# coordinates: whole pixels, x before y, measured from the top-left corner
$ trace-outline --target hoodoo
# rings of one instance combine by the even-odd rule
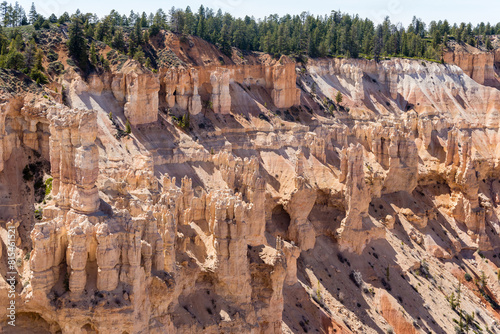
[[[358,18],[335,12],[329,17],[291,20],[315,38],[295,37],[299,32],[279,20],[259,21],[220,16],[220,26],[215,26],[217,15],[201,9],[199,13],[173,11],[169,31],[160,13],[127,23],[118,14],[96,21],[82,14],[52,20],[34,15],[33,24],[0,29],[0,288],[0,332],[5,333],[335,333],[459,333],[500,333],[500,213],[499,42],[492,29],[476,34],[474,46],[455,39],[430,41],[429,32],[416,24],[402,32],[400,49],[389,52],[393,45],[363,44],[357,35],[348,29],[358,27]],[[347,30],[352,42],[330,43],[337,28]],[[381,41],[396,41],[395,30],[380,27]],[[9,305],[15,304],[15,327],[9,323]]]

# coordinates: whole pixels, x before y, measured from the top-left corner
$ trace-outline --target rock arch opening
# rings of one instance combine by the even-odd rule
[[[285,239],[286,239],[290,225],[291,221],[290,215],[288,213],[284,208],[283,205],[278,205],[272,209],[271,219],[266,225],[266,231],[275,237],[280,236]]]

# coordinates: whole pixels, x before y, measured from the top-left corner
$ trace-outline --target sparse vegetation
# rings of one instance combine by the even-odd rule
[[[321,289],[320,282],[318,279],[316,293],[317,301],[318,299],[321,303],[322,302]]]
[[[335,97],[335,100],[338,105],[340,105],[341,104],[343,100],[343,96],[341,92],[339,91],[338,91]]]
[[[428,278],[432,275],[430,275],[429,266],[426,260],[424,258],[422,261],[421,259],[420,270],[420,275],[424,276],[424,277]]]
[[[189,129],[190,127],[190,116],[188,112],[181,117],[179,118],[175,116],[172,116],[172,119],[176,125],[185,130]]]
[[[484,289],[485,288],[487,287],[487,278],[485,273],[483,272],[485,271],[481,271],[480,279],[478,283],[480,288]]]
[[[43,218],[43,210],[41,208],[34,210],[34,215],[35,219],[40,220]]]
[[[49,178],[45,181],[45,196],[49,196],[52,190],[52,186],[53,178],[51,177]]]
[[[126,122],[126,128],[125,133],[130,134],[132,130],[131,127],[131,125],[128,119]]]
[[[206,109],[213,110],[213,102],[211,100],[207,100],[209,101],[206,101],[204,105]]]
[[[470,328],[478,328],[482,316],[490,322],[486,308],[482,312],[467,314],[461,307],[468,310],[475,308],[469,305],[473,292],[482,295],[480,299],[484,302],[486,299],[495,308],[498,307],[494,293],[495,272],[492,271],[499,262],[491,257],[488,262],[480,251],[475,258],[469,241],[472,239],[458,230],[458,234],[454,232],[457,224],[445,224],[449,232],[438,227],[455,217],[451,215],[451,207],[444,207],[445,209],[433,212],[434,218],[430,218],[430,207],[437,203],[425,198],[418,202],[416,193],[422,189],[422,194],[436,196],[447,191],[459,192],[459,187],[449,187],[445,191],[445,186],[432,192],[426,188],[430,182],[434,182],[434,176],[427,181],[413,184],[418,188],[409,192],[403,191],[394,194],[392,180],[386,182],[385,178],[392,172],[392,162],[388,163],[389,156],[386,154],[397,151],[401,161],[397,163],[404,169],[403,172],[414,178],[413,181],[419,178],[420,181],[423,170],[437,171],[424,165],[427,162],[416,159],[417,155],[427,148],[419,144],[416,151],[413,141],[416,135],[409,137],[392,136],[397,132],[405,131],[417,123],[410,123],[410,118],[405,118],[406,125],[391,124],[398,117],[396,112],[394,115],[375,115],[377,120],[383,119],[383,125],[375,129],[376,132],[369,134],[374,129],[367,125],[371,121],[369,113],[364,115],[360,106],[363,101],[356,101],[356,114],[361,118],[356,119],[348,115],[336,113],[336,116],[341,116],[339,120],[325,119],[324,114],[315,109],[317,104],[333,113],[335,109],[349,111],[345,106],[340,109],[342,103],[350,104],[350,97],[346,95],[345,98],[340,91],[334,93],[339,88],[347,94],[350,88],[345,85],[341,88],[336,84],[335,90],[328,89],[325,83],[321,83],[319,87],[303,69],[303,76],[299,77],[303,91],[301,93],[301,102],[308,101],[299,107],[284,107],[277,111],[277,105],[282,106],[268,95],[272,89],[268,81],[263,89],[260,82],[263,80],[256,81],[260,83],[254,84],[255,81],[247,80],[241,87],[245,91],[244,99],[236,95],[240,90],[236,82],[231,81],[232,109],[230,114],[221,116],[220,113],[212,113],[213,101],[207,100],[210,95],[216,93],[210,89],[210,79],[214,80],[203,71],[200,71],[199,95],[204,99],[204,111],[192,118],[195,123],[191,124],[190,114],[186,110],[185,106],[195,100],[189,94],[194,94],[195,89],[182,92],[180,88],[174,88],[173,91],[163,89],[169,82],[161,81],[161,90],[154,98],[158,97],[160,113],[156,123],[132,127],[129,121],[124,119],[122,111],[114,115],[110,112],[107,115],[111,123],[105,121],[106,114],[99,108],[98,117],[100,127],[104,124],[106,127],[104,132],[100,129],[99,136],[94,145],[100,148],[99,166],[101,173],[96,184],[99,186],[99,212],[88,214],[92,221],[91,226],[107,221],[106,215],[112,216],[114,214],[116,217],[112,218],[113,225],[110,233],[119,233],[120,248],[127,239],[122,232],[135,229],[131,224],[139,224],[141,236],[136,241],[138,247],[142,247],[142,260],[140,248],[138,248],[136,264],[147,271],[141,271],[142,276],[152,278],[148,280],[156,284],[156,287],[165,292],[170,285],[163,288],[163,284],[154,275],[178,275],[193,273],[192,284],[202,282],[206,287],[212,282],[224,284],[223,276],[211,271],[217,269],[217,261],[221,259],[216,253],[220,247],[211,246],[222,245],[225,252],[227,247],[228,256],[243,256],[245,261],[245,279],[252,280],[248,296],[251,294],[252,304],[254,305],[256,293],[259,300],[278,297],[277,302],[281,302],[281,297],[287,302],[296,298],[299,305],[302,301],[304,307],[303,312],[311,320],[311,325],[307,319],[293,320],[295,327],[293,331],[300,332],[302,327],[310,331],[324,320],[329,320],[322,313],[316,312],[318,304],[325,309],[326,306],[338,303],[334,300],[336,295],[341,303],[346,302],[344,309],[350,313],[346,317],[346,328],[353,322],[351,319],[363,314],[363,319],[376,325],[376,331],[394,333],[394,330],[383,320],[383,317],[374,313],[380,311],[375,308],[381,305],[380,297],[387,295],[405,318],[416,327],[421,326],[421,330],[430,332],[439,328],[450,332],[450,325],[456,324],[457,332],[468,332]],[[282,54],[294,54],[294,60],[307,59],[306,55],[314,55],[341,56],[342,57],[357,57],[365,50],[368,57],[375,56],[376,60],[385,56],[413,54],[416,56],[428,55],[434,57],[433,50],[444,42],[438,41],[436,36],[435,46],[432,47],[434,36],[430,37],[427,34],[436,28],[429,28],[427,31],[420,20],[413,21],[412,27],[407,29],[400,26],[394,26],[387,20],[379,27],[365,22],[368,27],[361,25],[359,18],[332,11],[331,16],[315,17],[305,13],[299,21],[297,16],[282,19],[277,17],[270,18],[266,24],[249,17],[248,19],[238,21],[230,16],[220,18],[217,21],[214,13],[197,14],[173,10],[168,22],[162,18],[143,21],[141,17],[135,16],[133,22],[128,21],[127,15],[111,15],[101,19],[79,14],[67,19],[71,21],[68,45],[69,52],[73,58],[67,62],[70,66],[80,66],[80,74],[90,74],[91,71],[102,71],[101,67],[112,66],[113,70],[117,69],[128,60],[135,59],[154,72],[159,66],[178,66],[182,63],[172,50],[167,50],[171,42],[178,42],[175,38],[180,38],[184,54],[182,55],[183,59],[190,59],[194,51],[189,56],[188,48],[197,51],[201,42],[189,34],[197,35],[215,43],[219,49],[229,56],[231,53],[239,55],[230,60],[232,64],[243,58],[242,54],[248,55],[247,50],[273,50],[273,56],[258,54],[258,59],[264,59],[272,64],[274,72],[280,65],[276,61]],[[108,126],[115,125],[117,139],[132,133],[132,129],[139,140],[147,140],[148,136],[139,134],[151,130],[151,133],[159,138],[155,139],[154,154],[164,154],[180,156],[174,147],[186,148],[185,153],[195,158],[195,153],[201,150],[205,162],[209,151],[211,155],[215,154],[215,150],[228,151],[221,155],[220,162],[214,157],[201,165],[202,168],[189,169],[188,177],[193,177],[193,191],[198,202],[193,203],[199,206],[209,205],[218,210],[219,206],[232,205],[228,208],[222,208],[221,215],[224,216],[217,226],[212,221],[208,221],[208,214],[200,214],[198,211],[182,213],[175,217],[175,223],[179,220],[178,231],[170,231],[167,237],[171,239],[167,246],[161,244],[155,233],[152,238],[149,227],[143,226],[145,219],[158,219],[158,225],[162,230],[162,238],[165,229],[165,219],[174,217],[160,217],[162,206],[174,202],[164,200],[167,189],[154,188],[150,195],[135,190],[125,184],[117,175],[125,175],[125,172],[106,172],[115,168],[123,168],[133,160],[130,156],[123,157],[122,162],[116,163],[114,156],[126,155],[130,147],[132,153],[137,153],[139,149],[144,155],[152,146],[146,143],[136,142],[137,146],[131,144],[132,140],[116,141],[103,136],[108,136]],[[15,29],[12,29],[13,38],[8,38],[10,43],[6,43],[0,38],[0,45],[4,52],[0,53],[1,64],[9,67],[13,71],[23,71],[24,74],[18,73],[30,81],[27,75],[40,85],[46,83],[49,77],[54,79],[54,83],[46,87],[39,87],[44,97],[40,104],[45,108],[38,113],[41,115],[47,108],[45,106],[53,106],[61,97],[52,89],[62,81],[67,85],[69,80],[75,77],[71,67],[63,78],[54,78],[54,76],[64,73],[65,45],[55,47],[54,44],[48,44],[38,49],[36,44],[30,46],[31,41],[15,32]],[[350,176],[345,178],[345,181],[337,182],[337,178],[341,172],[345,176],[343,149],[346,145],[362,143],[365,146],[362,157],[357,157],[355,168],[359,167],[368,183],[376,186],[370,187],[370,195],[363,193],[360,199],[370,205],[369,217],[374,222],[370,223],[363,213],[363,228],[370,228],[370,231],[362,231],[367,233],[360,240],[364,242],[365,240],[373,240],[363,245],[364,258],[342,248],[341,241],[348,240],[350,236],[336,231],[347,231],[346,229],[339,229],[351,220],[349,214],[353,215],[357,213],[352,203],[346,202],[344,196],[356,197],[360,192],[347,192],[355,188],[356,184],[352,179],[352,161],[347,161]],[[295,213],[277,214],[262,210],[256,214],[260,214],[263,229],[265,224],[279,221],[280,227],[266,226],[265,242],[249,236],[242,247],[234,248],[234,243],[240,239],[233,238],[235,233],[243,231],[242,228],[252,223],[246,219],[256,217],[253,212],[257,209],[251,202],[257,195],[263,201],[267,201],[265,207],[270,210],[274,202],[284,205],[283,213],[290,208],[297,208],[291,204],[297,193],[292,191],[300,185],[308,186],[306,190],[311,193],[304,192],[312,200],[308,209],[311,212],[299,212],[304,214],[303,221],[307,218],[317,235],[312,235],[313,240],[317,240],[315,248],[309,252],[299,252],[298,248],[304,249],[305,246],[302,244],[302,235],[294,236],[296,224]],[[47,197],[51,195],[53,178],[43,179],[47,177],[47,170],[35,172],[32,163],[47,158],[48,131],[53,130],[55,125],[47,122],[30,123],[31,136],[35,130],[38,139],[43,138],[46,141],[38,143],[43,156],[34,158],[31,139],[37,140],[36,136],[22,138],[25,127],[29,126],[29,111],[27,106],[18,121],[8,119],[7,130],[19,128],[19,143],[23,143],[20,152],[26,156],[19,160],[16,172],[16,181],[21,178],[20,171],[26,183],[21,183],[24,199],[32,196],[33,188],[38,189]],[[210,327],[226,316],[238,321],[245,318],[248,313],[237,315],[237,312],[241,313],[238,305],[229,305],[233,300],[222,295],[226,291],[217,287],[215,289],[208,288],[207,293],[211,291],[214,293],[208,298],[203,291],[191,294],[191,291],[180,297],[181,302],[186,303],[186,312],[192,312],[199,317],[199,310],[203,311],[204,317],[215,316],[208,323],[205,318],[189,319],[189,315],[179,307],[180,315],[188,320],[182,319],[182,323],[207,323]],[[64,249],[73,239],[64,238],[57,269],[61,269],[60,275],[58,270],[55,285],[48,293],[58,293],[59,302],[64,306],[72,304],[65,298],[76,298],[81,293],[61,294],[63,289],[69,292],[69,272],[64,276],[64,266],[67,259],[64,257]],[[32,211],[34,210],[34,219],[42,220],[44,208],[47,221],[56,216],[56,210],[65,210],[65,213],[71,209],[64,207],[61,199],[48,204],[51,206],[47,208],[39,204],[22,210],[23,214],[28,216],[27,223],[23,221],[22,230],[24,240],[33,220]],[[280,275],[283,280],[286,267],[285,254],[287,257],[293,251],[301,254],[297,261],[297,274],[301,284],[297,283],[292,288],[285,286],[283,296],[280,295],[281,291],[274,289],[276,284],[273,280]],[[107,296],[98,307],[100,309],[108,300],[118,305],[125,302],[126,310],[133,308],[133,294],[130,299],[118,290],[127,289],[133,293],[131,279],[123,283],[122,273],[120,275],[120,282],[115,291],[102,291]],[[313,172],[320,171],[321,179],[304,174],[304,178],[294,177],[294,159],[296,160],[298,150],[301,149],[307,159],[306,166]],[[467,282],[473,282],[475,275],[477,287],[471,283],[466,283],[468,290],[461,291],[461,285],[451,291],[446,280],[452,278],[452,274],[463,282],[461,276],[465,272],[453,267],[456,263],[463,263],[462,267],[466,271],[463,277]],[[387,95],[389,85],[382,87],[383,91],[380,94],[375,93],[378,83],[369,81],[369,74],[363,74],[362,81],[374,91],[370,98],[377,105],[386,101],[382,97]],[[176,271],[163,268],[165,266],[160,257],[166,255],[158,247],[167,247],[173,240],[184,248],[181,252],[179,249],[168,249],[174,257],[170,263]],[[433,259],[427,242],[433,240],[449,252],[450,258],[436,260]],[[457,318],[453,324],[450,319],[445,319],[447,327],[434,323],[436,326],[429,325],[436,308],[444,309],[442,313]],[[156,188],[156,178],[167,172],[177,174],[186,170],[184,163],[178,167],[167,166],[157,169],[153,180]],[[418,226],[418,223],[405,216],[405,210],[413,210],[415,217],[425,213],[429,219],[427,227]],[[213,238],[209,234],[213,232],[214,226],[223,228],[222,238],[231,237],[231,248],[228,243],[218,244],[219,236]],[[37,29],[56,29],[55,23],[51,20],[38,20],[38,16],[34,17]],[[291,37],[280,45],[274,46],[274,39],[284,34],[281,30],[287,27]],[[259,154],[259,150],[269,151],[267,155],[262,154],[262,158],[248,161],[253,164],[247,164],[248,159],[242,160],[237,157],[239,154],[250,157]],[[185,184],[188,184],[182,179],[183,186],[181,190],[177,188],[181,181],[178,177],[177,182],[172,182],[171,193],[180,193],[186,190]],[[396,110],[399,105],[405,105],[408,96],[391,99],[391,104]],[[291,158],[292,164],[270,161],[276,156],[286,155]],[[64,163],[71,167],[80,162],[75,156],[64,156]],[[439,138],[434,138],[433,143],[445,144],[446,139],[440,138],[448,130],[444,128],[439,132]],[[117,74],[106,76],[108,79],[117,77],[135,68],[134,61],[130,61],[131,67]],[[96,289],[95,278],[84,287],[89,289],[89,297]],[[25,260],[29,260],[28,249],[33,246],[23,244],[18,253],[25,252]],[[103,80],[107,91],[100,98],[103,100],[112,94],[109,92],[110,80]],[[94,262],[87,267],[89,275],[95,274],[99,270]],[[174,162],[155,155],[154,163],[159,164]],[[165,74],[162,69],[162,75],[152,76],[149,70],[139,69],[157,80],[155,86]],[[74,199],[70,204],[75,207],[67,217],[77,219],[71,216],[73,211],[78,211],[78,218],[86,214],[77,210]],[[387,230],[382,226],[384,220],[392,225],[396,221],[397,223],[395,229]],[[218,55],[215,57],[215,61],[209,60],[214,69],[218,61],[229,63],[227,58],[217,60]],[[246,184],[258,180],[259,189],[262,189],[262,194],[254,191],[253,184]],[[440,153],[438,158],[433,159],[437,166],[443,163],[445,157]],[[192,72],[185,72],[193,76],[186,80],[191,84],[196,81],[194,69]],[[423,62],[421,64],[431,70],[433,66],[444,69],[445,67]],[[407,165],[407,155],[413,154],[414,165]],[[432,277],[427,260],[422,260],[419,267],[417,260],[426,257],[432,265]],[[445,167],[438,169],[441,176],[449,174]],[[306,94],[309,86],[314,96],[314,102]],[[172,29],[177,35],[165,34],[162,29]],[[113,104],[101,104],[97,96],[94,101],[103,106],[113,106],[116,101],[113,99]],[[194,309],[190,304],[194,298],[196,303],[199,300],[200,306]],[[206,22],[220,22],[218,30]],[[36,31],[33,40],[41,39],[41,31]],[[237,124],[238,130],[223,128],[226,122],[228,127]],[[102,179],[110,175],[117,179],[112,182]],[[483,271],[479,277],[476,275],[477,268],[483,268],[488,276]],[[241,142],[249,138],[254,148]],[[209,186],[211,189],[204,193],[199,186]],[[233,46],[245,46],[245,49],[235,50],[230,48]],[[115,90],[114,93],[120,100],[124,95]],[[78,307],[87,309],[87,304],[78,302]],[[321,319],[311,319],[310,310]],[[286,238],[286,244],[283,239],[277,239],[274,234],[278,234]],[[67,32],[64,22],[58,31]],[[231,162],[231,174],[228,174],[226,165]],[[241,63],[257,58],[253,54]],[[205,262],[202,268],[196,268],[206,258],[210,260]],[[295,140],[294,131],[300,132],[300,138]],[[227,135],[227,141],[221,140],[220,133]],[[488,192],[481,191],[481,196],[491,197]],[[332,34],[342,33],[342,36],[326,35],[328,30]],[[290,239],[295,239],[300,247],[295,247]],[[177,306],[170,307],[168,311],[177,312]],[[408,140],[412,144],[410,152],[406,146]],[[189,203],[183,203],[181,209],[189,208]],[[376,240],[383,235],[387,235],[387,240]],[[272,249],[273,240],[280,240],[276,242],[276,250]],[[189,167],[193,160],[186,160],[185,165]],[[125,212],[130,209],[134,220]],[[27,66],[29,56],[32,58],[29,69]],[[104,158],[105,153],[109,153],[109,162]],[[138,211],[147,209],[148,216]],[[285,63],[288,61],[284,56],[279,62]],[[416,121],[419,117],[415,111],[413,120]],[[462,251],[455,251],[460,242]],[[375,289],[370,287],[373,284],[378,292],[374,299]],[[386,140],[388,134],[391,137],[390,145]],[[391,200],[397,199],[397,205],[392,205]],[[300,37],[295,36],[294,31],[300,31]],[[169,101],[175,95],[176,104]],[[126,196],[126,202],[116,197]],[[138,203],[147,197],[148,203]],[[153,263],[152,272],[149,272],[148,266]],[[500,270],[495,274],[500,282]],[[89,95],[95,92],[94,88],[88,90]],[[214,181],[208,179],[215,172]],[[263,275],[255,271],[263,268]],[[317,264],[325,259],[323,267]],[[210,46],[211,54],[215,52],[213,46]],[[467,237],[456,243],[462,235]],[[419,48],[417,51],[402,48]],[[283,94],[298,97],[285,91]],[[277,88],[273,91],[273,98],[276,96]],[[149,224],[155,228],[157,221]],[[72,143],[76,134],[71,133]],[[483,181],[483,189],[489,184]],[[307,298],[307,306],[301,298]],[[490,258],[492,251],[485,252]],[[299,125],[284,122],[299,122]],[[72,285],[76,276],[71,276]],[[69,112],[63,115],[68,115],[79,110]],[[114,49],[108,52],[110,44]],[[488,34],[495,30],[490,27]],[[419,68],[420,61],[414,63]],[[223,188],[224,192],[214,192]],[[326,251],[325,245],[332,247]],[[23,170],[22,165],[29,161]],[[89,180],[95,184],[95,179],[92,178]],[[46,72],[41,64],[47,66]],[[72,84],[71,93],[76,86]],[[255,33],[251,38],[246,35]],[[370,197],[369,201],[365,201],[366,196]],[[122,264],[116,265],[117,271]],[[231,65],[231,69],[240,65]],[[61,176],[67,171],[61,170]],[[217,196],[221,196],[220,205]],[[391,294],[391,285],[395,287]],[[497,43],[497,38],[493,38],[494,43]],[[76,95],[71,95],[73,102]],[[130,95],[125,100],[133,99]],[[267,110],[262,110],[262,103]],[[167,111],[167,104],[172,108]],[[57,171],[57,164],[52,166]],[[69,229],[69,222],[64,222]],[[337,257],[330,255],[337,252]],[[384,38],[394,39],[390,42]],[[86,260],[86,253],[84,254],[84,264]],[[445,306],[448,303],[452,310]],[[176,83],[177,87],[183,79]],[[141,164],[133,168],[141,168]],[[26,267],[25,274],[30,270]],[[485,44],[490,38],[485,38]],[[451,273],[445,271],[451,268]],[[419,307],[425,303],[425,308]],[[323,218],[326,222],[318,221]],[[338,40],[334,44],[332,39]],[[94,234],[98,226],[93,229]],[[247,247],[254,247],[254,251]],[[409,268],[420,267],[415,270]],[[294,300],[290,307],[294,307]],[[354,329],[363,332],[363,329]],[[432,72],[434,75],[440,71]],[[338,251],[343,250],[344,255]],[[90,182],[87,177],[85,182]],[[255,28],[249,22],[253,22]],[[246,91],[243,85],[247,85]],[[245,103],[245,107],[239,107]],[[89,136],[95,139],[95,135]],[[410,287],[418,293],[414,293]],[[213,298],[210,306],[210,298]],[[413,306],[417,306],[417,312]],[[310,31],[318,29],[317,32]],[[351,280],[355,286],[348,281]],[[134,124],[137,123],[131,118]],[[73,179],[68,180],[74,183]],[[378,254],[374,251],[377,248]],[[410,116],[410,112],[405,117]],[[347,160],[352,160],[349,156]],[[341,122],[348,121],[346,124]],[[446,196],[441,197],[450,199]],[[300,321],[300,327],[297,324]],[[466,99],[466,95],[462,95]]]

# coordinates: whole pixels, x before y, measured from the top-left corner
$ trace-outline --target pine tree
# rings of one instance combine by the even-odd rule
[[[33,68],[38,71],[42,72],[46,71],[45,70],[43,66],[43,60],[44,52],[40,49],[39,48],[36,52],[35,57],[35,64]]]
[[[184,26],[184,16],[182,11],[177,9],[176,10],[173,6],[169,12],[170,20],[170,24],[171,30],[175,33],[180,33],[182,29]]]
[[[97,56],[95,47],[95,43],[93,42],[91,43],[90,52],[90,60],[91,64],[96,65],[97,63]]]
[[[201,5],[198,11],[198,21],[196,29],[196,35],[202,38],[204,38],[205,34],[205,8]]]
[[[35,62],[35,66],[31,69],[30,76],[31,78],[39,84],[44,84],[48,83],[48,79],[47,78],[43,73],[45,70],[43,67],[42,63],[43,59],[43,55],[44,55],[42,50],[38,50],[36,53],[35,57],[36,61]]]
[[[382,52],[383,34],[382,27],[383,26],[379,25],[376,30],[374,37],[373,44],[373,54],[376,62],[377,61],[378,62],[380,58],[381,50]]]
[[[15,48],[11,48],[8,53],[6,59],[6,67],[11,69],[20,70],[24,68],[25,66],[25,59],[22,53],[20,52],[16,49]]]
[[[34,3],[32,2],[31,8],[29,12],[29,23],[32,24],[34,23],[38,16]]]
[[[165,29],[167,25],[166,23],[167,21],[165,12],[161,9],[158,9],[153,19],[153,25],[155,25],[162,29]]]
[[[7,26],[8,13],[8,9],[9,5],[7,2],[8,1],[3,1],[0,5],[0,12],[1,20],[4,26]]]
[[[27,44],[24,54],[25,58],[25,63],[28,70],[31,70],[35,62],[36,48],[36,43],[34,39],[31,39]]]
[[[229,57],[231,56],[231,48],[229,42],[229,34],[228,25],[224,24],[220,33],[220,35],[218,41],[219,47],[222,53]]]
[[[492,50],[493,48],[490,37],[485,34],[484,37],[485,42],[485,46],[487,50]]]
[[[49,18],[49,21],[52,23],[56,23],[58,20],[55,14],[51,14]]]
[[[15,26],[19,26],[21,21],[21,17],[22,13],[21,8],[18,2],[16,1],[15,5],[12,8],[12,14],[11,21],[11,25],[15,27]]]
[[[136,42],[137,45],[139,45],[143,44],[143,38],[142,29],[140,23],[140,21],[138,20],[135,25],[135,35],[137,39]]]
[[[68,41],[67,43],[68,47],[70,56],[77,61],[78,65],[82,71],[86,72],[88,67],[88,58],[86,41],[84,37],[81,20],[78,16],[74,16],[68,30]]]
[[[11,5],[7,5],[5,9],[5,11],[3,15],[3,23],[5,27],[13,26],[12,25],[12,15],[13,9]]]
[[[142,51],[140,47],[135,53],[133,57],[133,58],[141,64],[144,64],[145,60],[145,55],[143,51]]]
[[[148,33],[150,37],[153,37],[159,34],[160,30],[160,27],[158,25],[154,24],[149,28],[149,32]]]
[[[339,91],[338,91],[335,98],[336,102],[336,103],[340,105],[340,102],[341,104],[343,100],[343,96],[341,92]]]
[[[123,52],[125,49],[125,44],[124,40],[123,31],[120,27],[119,29],[117,29],[114,36],[113,37],[112,43],[112,47],[118,50]]]
[[[123,16],[122,14],[122,20],[121,18],[122,26],[129,26],[129,21],[128,17],[124,14]]]
[[[138,14],[135,14],[133,10],[131,10],[128,20],[129,21],[129,25],[134,25],[138,19]]]
[[[29,25],[29,21],[23,8],[21,6],[20,18],[20,22],[18,23],[22,26]]]
[[[143,11],[140,21],[140,26],[143,27],[148,27],[148,23],[147,14],[144,12]]]
[[[61,24],[65,23],[69,21],[70,21],[70,17],[68,13],[66,12],[64,12],[59,18],[57,22]]]

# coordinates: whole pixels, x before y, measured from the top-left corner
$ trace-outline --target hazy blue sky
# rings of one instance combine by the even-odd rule
[[[57,16],[66,11],[72,13],[78,8],[83,12],[92,12],[102,16],[109,13],[113,9],[128,15],[131,10],[150,13],[161,7],[167,12],[172,6],[183,8],[190,4],[192,10],[196,11],[200,5],[216,9],[220,8],[236,17],[253,16],[260,19],[270,14],[298,14],[304,11],[308,11],[313,14],[327,15],[332,10],[337,10],[366,17],[376,22],[382,21],[387,14],[393,22],[401,22],[406,26],[415,15],[428,23],[432,20],[446,19],[450,22],[470,22],[474,24],[484,21],[494,24],[500,21],[500,0],[415,0],[411,1],[395,0],[346,0],[342,1],[334,0],[327,1],[323,0],[247,0],[167,1],[151,1],[123,0],[119,1],[105,0],[87,0],[83,1],[67,0],[41,0],[34,3],[38,11],[46,16],[54,12]],[[28,11],[32,1],[22,0],[18,2]]]

